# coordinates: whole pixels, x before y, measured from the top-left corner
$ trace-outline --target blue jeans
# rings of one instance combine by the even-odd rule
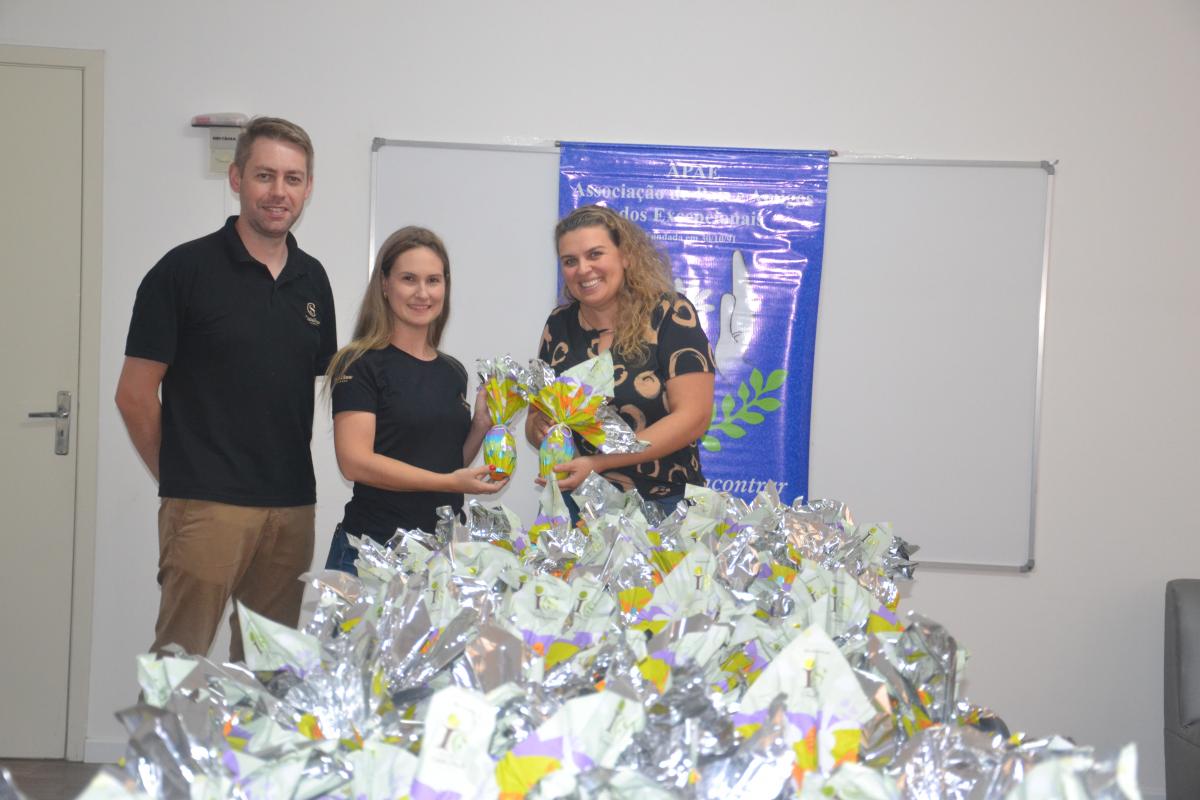
[[[347,537],[347,531],[338,523],[334,533],[325,565],[326,569],[338,570],[357,576],[357,570],[354,563],[357,556],[357,549],[350,544]]]

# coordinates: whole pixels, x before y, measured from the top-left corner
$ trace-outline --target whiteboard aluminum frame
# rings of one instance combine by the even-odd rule
[[[1023,168],[1042,169],[1047,175],[1046,204],[1041,272],[1034,391],[1034,409],[1027,561],[1022,564],[1014,565],[945,561],[918,561],[919,566],[943,570],[964,570],[990,572],[1031,572],[1035,565],[1037,487],[1039,475],[1045,328],[1054,194],[1057,160],[985,160],[921,158],[892,155],[840,154],[835,150],[830,150],[830,163],[901,166],[929,166]],[[509,151],[551,154],[562,152],[557,139],[553,145],[498,144],[376,138],[372,142],[370,161],[370,193],[368,227],[369,248],[367,269],[368,277],[373,268],[376,246],[375,214],[377,205],[378,153],[382,148],[391,146],[490,151]]]
[[[988,160],[919,158],[913,157],[858,154],[839,155],[836,151],[831,151],[830,163],[890,165],[940,166],[996,167],[1007,168],[1040,168],[1052,176],[1056,173],[1057,160],[1052,161]]]

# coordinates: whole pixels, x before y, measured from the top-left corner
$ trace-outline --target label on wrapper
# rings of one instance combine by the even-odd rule
[[[571,430],[566,424],[555,424],[549,428],[539,450],[539,473],[541,477],[548,478],[552,476],[555,466],[574,459],[577,454]]]

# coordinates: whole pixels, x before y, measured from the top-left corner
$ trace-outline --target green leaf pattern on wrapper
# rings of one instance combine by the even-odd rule
[[[256,613],[238,602],[236,608],[242,634],[246,665],[252,671],[272,671],[291,666],[301,677],[319,666],[322,652],[319,640],[311,635],[274,621]]]
[[[773,370],[765,379],[759,368],[753,368],[749,378],[749,384],[741,382],[735,395],[726,394],[719,403],[714,403],[710,427],[701,440],[701,445],[706,451],[715,452],[722,450],[722,444],[718,434],[734,440],[743,438],[747,433],[746,426],[758,425],[765,421],[765,413],[777,412],[783,406],[779,398],[770,396],[784,385],[788,372],[783,369]]]
[[[181,684],[196,667],[196,662],[184,659],[167,656],[160,658],[153,654],[145,654],[137,656],[137,679],[146,703],[155,707],[161,708],[165,706],[173,690]]]

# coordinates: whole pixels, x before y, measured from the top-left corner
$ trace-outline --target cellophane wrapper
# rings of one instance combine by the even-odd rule
[[[478,360],[476,367],[492,426],[483,439],[484,460],[494,478],[501,479],[511,476],[515,470],[516,458],[516,443],[511,431],[511,425],[517,414],[528,405],[528,398],[524,388],[529,382],[528,371],[520,366],[508,355],[495,358]]]
[[[961,695],[967,654],[943,626],[902,606],[902,585],[913,576],[912,548],[882,524],[857,524],[844,504],[828,500],[787,506],[769,488],[751,503],[695,486],[686,503],[665,517],[592,475],[575,493],[583,519],[572,527],[553,482],[541,500],[537,536],[505,509],[473,508],[462,523],[449,514],[436,532],[401,532],[388,546],[366,545],[364,578],[322,571],[305,576],[317,600],[302,629],[288,630],[239,607],[248,662],[224,665],[182,653],[141,657],[137,670],[145,702],[118,713],[130,736],[123,766],[106,768],[83,794],[88,797],[391,798],[825,798],[1015,800],[1038,797],[1133,800],[1139,797],[1133,746],[1110,757],[1057,737],[1033,740],[1011,732],[998,716]],[[18,796],[9,778],[0,775],[0,796]]]
[[[604,454],[642,452],[648,445],[638,439],[630,425],[607,403],[613,396],[614,369],[611,354],[606,351],[565,371],[560,376],[546,363],[536,359],[530,363],[526,393],[532,406],[548,417],[553,425],[544,440],[540,452],[540,476],[549,478],[554,466],[575,457],[574,445],[567,434],[568,428]]]

